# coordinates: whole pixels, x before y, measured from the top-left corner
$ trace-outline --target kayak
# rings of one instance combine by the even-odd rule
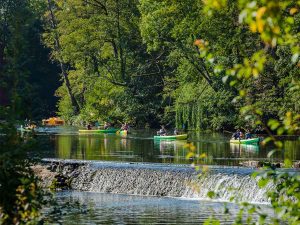
[[[30,128],[25,127],[23,128],[18,128],[19,131],[24,132],[32,132],[35,130]]]
[[[79,130],[79,133],[115,133],[119,130],[118,129],[112,128],[110,129],[102,129],[88,130],[84,129],[86,130]]]
[[[116,133],[120,135],[125,136],[129,133],[128,132],[127,130],[118,130]]]
[[[160,136],[154,136],[154,139],[157,140],[186,140],[187,138],[187,134],[182,134],[180,135],[176,135]]]
[[[249,139],[232,139],[231,138],[230,143],[243,144],[257,144],[260,140],[260,138],[253,138]]]

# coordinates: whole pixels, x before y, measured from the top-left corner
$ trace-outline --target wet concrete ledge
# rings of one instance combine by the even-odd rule
[[[43,164],[50,164],[73,165],[75,164],[80,165],[87,165],[95,169],[107,168],[134,169],[140,169],[159,170],[188,172],[189,173],[197,174],[201,172],[201,170],[197,172],[193,166],[186,164],[170,164],[154,163],[132,162],[126,162],[108,161],[86,160],[80,160],[62,159],[44,158],[42,161]],[[209,169],[210,172],[217,173],[235,174],[248,175],[252,173],[257,169],[252,167],[248,167],[242,166],[241,167],[235,166],[221,166],[205,165],[205,167]]]

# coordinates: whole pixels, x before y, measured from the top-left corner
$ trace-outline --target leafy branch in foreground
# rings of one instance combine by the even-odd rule
[[[239,16],[239,22],[247,26],[250,31],[259,35],[262,43],[262,48],[252,54],[252,56],[244,59],[242,63],[237,63],[232,67],[227,67],[221,63],[216,62],[215,71],[224,74],[223,81],[228,83],[239,90],[239,94],[233,101],[239,101],[245,106],[241,108],[241,115],[245,116],[245,121],[252,122],[256,125],[263,126],[264,130],[268,132],[269,136],[263,143],[272,142],[276,145],[276,151],[283,151],[283,143],[277,139],[274,133],[279,135],[286,134],[299,134],[300,124],[300,114],[286,110],[280,118],[266,118],[260,106],[256,104],[251,104],[251,85],[259,80],[262,73],[268,70],[268,59],[272,58],[275,60],[274,54],[278,49],[289,48],[289,60],[295,69],[295,74],[294,81],[287,91],[293,92],[299,89],[299,56],[300,52],[299,41],[299,33],[296,27],[299,27],[299,13],[300,1],[272,1],[261,0],[249,2],[245,0],[241,0],[239,4],[240,11]],[[295,225],[300,223],[300,178],[299,171],[293,171],[278,169],[265,168],[260,171],[253,174],[253,177],[258,177],[258,184],[262,189],[271,183],[275,188],[268,191],[268,196],[276,216],[260,214],[258,206],[242,203],[239,215],[234,224],[267,224],[265,223],[277,224],[286,223]],[[199,49],[200,53],[200,57],[208,62],[214,61],[214,54],[208,43],[204,39],[195,40],[195,44]],[[211,16],[228,3],[226,0],[212,0],[205,1],[206,5],[205,10]],[[284,161],[284,167],[291,167],[292,161],[287,157]],[[254,212],[260,215],[258,221],[254,221],[252,215]],[[217,223],[213,220],[206,223],[213,224]],[[267,155],[271,157],[274,150]],[[244,213],[248,213],[248,217],[244,217]],[[209,196],[215,196],[211,192]]]
[[[34,141],[27,139],[22,139],[16,132],[16,130],[12,124],[7,122],[1,122],[0,127],[0,195],[0,224],[35,224],[39,221],[40,211],[44,201],[44,191],[42,191],[38,185],[38,181],[31,168],[32,162],[28,157],[28,152],[32,149]]]

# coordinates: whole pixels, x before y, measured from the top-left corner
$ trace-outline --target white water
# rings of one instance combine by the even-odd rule
[[[54,166],[54,170],[59,170],[66,176],[70,177],[72,181],[71,184],[72,189],[76,190],[103,193],[109,193],[124,194],[146,196],[156,196],[179,197],[191,199],[208,199],[207,193],[211,191],[216,193],[214,200],[221,201],[232,201],[233,196],[235,201],[243,201],[259,203],[267,203],[266,191],[273,187],[270,185],[266,188],[262,189],[257,186],[257,181],[251,177],[252,170],[242,168],[212,167],[209,172],[200,176],[192,168],[180,166],[160,166],[156,164],[142,164],[93,162],[84,162],[68,161],[68,163],[60,161],[60,166]]]

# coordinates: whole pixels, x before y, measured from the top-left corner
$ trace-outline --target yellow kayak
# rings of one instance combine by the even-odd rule
[[[89,130],[85,129],[83,130],[79,130],[79,133],[115,133],[119,130],[118,129],[112,128],[110,129],[101,129]]]
[[[176,135],[160,136],[154,136],[154,139],[157,140],[186,140],[187,138],[187,134],[182,134],[180,135]]]

